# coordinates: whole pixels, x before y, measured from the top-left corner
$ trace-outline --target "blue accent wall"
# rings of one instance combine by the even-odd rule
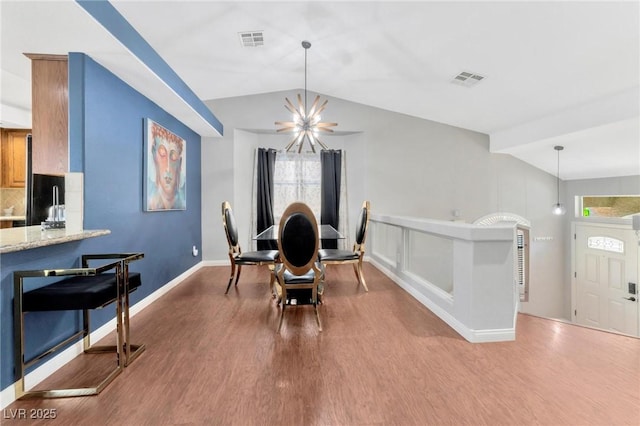
[[[70,157],[71,171],[84,171],[84,229],[110,229],[110,235],[69,243],[0,255],[0,318],[2,324],[0,338],[0,388],[3,389],[14,383],[13,334],[13,270],[78,267],[80,255],[87,253],[144,252],[145,258],[131,264],[131,269],[142,273],[142,287],[132,294],[132,304],[137,303],[201,261],[201,256],[193,257],[190,250],[193,245],[201,247],[201,137],[83,53],[71,53],[69,57],[69,87]],[[145,212],[143,208],[143,130],[144,118],[149,118],[185,139],[187,148],[187,211]],[[62,340],[80,327],[80,314],[75,312],[27,314],[25,322],[26,350],[28,358],[44,347]],[[115,317],[115,307],[109,306],[92,312],[91,325],[93,331]]]

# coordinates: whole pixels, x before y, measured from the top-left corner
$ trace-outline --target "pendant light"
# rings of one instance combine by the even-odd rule
[[[553,215],[563,215],[567,212],[564,206],[560,201],[560,180],[559,176],[560,166],[560,153],[564,148],[563,146],[554,146],[554,148],[557,152],[557,202],[553,205],[552,210]]]
[[[302,46],[305,50],[305,69],[304,92],[304,104],[300,94],[297,95],[298,103],[297,109],[290,100],[286,98],[285,108],[293,114],[293,121],[276,121],[275,126],[283,126],[276,131],[279,132],[292,132],[294,136],[290,143],[285,148],[286,151],[296,150],[300,153],[306,139],[308,141],[312,151],[315,153],[316,144],[320,145],[323,149],[328,149],[326,145],[318,138],[318,133],[323,132],[331,133],[334,131],[330,127],[337,126],[337,123],[326,123],[320,122],[321,119],[320,114],[325,108],[329,100],[325,100],[320,106],[320,95],[316,97],[310,109],[307,108],[307,50],[311,47],[311,43],[307,41],[302,41]]]

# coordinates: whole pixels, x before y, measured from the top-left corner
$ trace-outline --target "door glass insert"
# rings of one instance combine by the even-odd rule
[[[588,248],[601,250],[618,253],[624,253],[624,242],[620,240],[613,238],[602,236],[593,236],[588,238],[587,243]]]

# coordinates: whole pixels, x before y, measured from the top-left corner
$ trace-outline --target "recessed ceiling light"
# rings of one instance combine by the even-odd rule
[[[243,47],[255,47],[264,45],[264,35],[262,31],[244,31],[239,33],[241,43]]]
[[[474,86],[487,77],[478,74],[466,71],[462,71],[451,80],[451,83],[467,87],[471,87]]]

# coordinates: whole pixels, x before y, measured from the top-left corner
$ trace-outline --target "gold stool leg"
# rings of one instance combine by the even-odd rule
[[[130,301],[128,288],[124,295],[123,300],[124,326],[124,330],[125,338],[124,342],[125,350],[125,361],[124,363],[125,367],[129,366],[133,361],[139,357],[146,348],[144,344],[140,345],[132,344],[130,342]]]

